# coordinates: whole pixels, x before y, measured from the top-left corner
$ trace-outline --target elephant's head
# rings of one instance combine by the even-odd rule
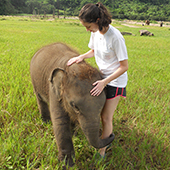
[[[93,68],[89,65],[84,62],[82,62],[78,64],[74,64],[66,68],[65,70],[58,68],[53,71],[51,80],[54,85],[56,92],[60,97],[59,99],[63,105],[64,109],[70,114],[71,119],[76,120],[78,121],[84,133],[90,144],[96,148],[101,148],[106,146],[112,142],[115,136],[111,134],[108,138],[104,139],[100,139],[99,135],[100,121],[100,114],[104,105],[106,98],[104,92],[103,92],[98,96],[97,97],[91,96],[90,91],[93,87],[93,83],[97,80],[101,79],[100,72],[99,74],[98,70]]]

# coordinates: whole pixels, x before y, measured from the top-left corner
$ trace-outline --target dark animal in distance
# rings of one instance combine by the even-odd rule
[[[129,32],[121,32],[122,35],[131,35],[135,36],[136,35]]]
[[[149,36],[154,36],[154,34],[146,30],[140,30],[139,33],[140,31],[140,36],[144,35]]]
[[[163,26],[163,22],[161,22],[160,25],[161,28]]]
[[[146,25],[150,25],[150,21],[148,20],[146,20],[145,23]]]

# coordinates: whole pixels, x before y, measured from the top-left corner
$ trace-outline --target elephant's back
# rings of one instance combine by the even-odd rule
[[[74,51],[66,45],[61,43],[55,43],[50,45],[49,45],[42,48],[36,52],[31,61],[31,68],[32,70],[35,66],[37,68],[42,67],[40,68],[49,67],[47,68],[65,67],[66,65],[66,63],[71,57],[79,55],[78,54],[78,53]]]
[[[30,72],[32,81],[35,91],[42,92],[46,92],[46,94],[48,94],[49,84],[49,79],[51,74],[54,69],[59,67],[64,69],[66,66],[67,61],[71,58],[75,56],[78,56],[78,53],[74,51],[66,45],[61,43],[55,43],[44,47],[37,51],[33,57],[32,58],[30,65]]]

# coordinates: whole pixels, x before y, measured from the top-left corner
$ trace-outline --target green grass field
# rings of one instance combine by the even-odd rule
[[[103,161],[95,163],[94,154],[96,151],[87,141],[81,130],[77,128],[77,135],[73,137],[76,155],[76,165],[71,169],[78,170],[166,170],[170,170],[170,71],[170,28],[146,26],[139,26],[131,27],[125,26],[117,21],[112,24],[121,31],[127,31],[137,35],[135,36],[125,36],[129,59],[129,66],[128,75],[129,79],[127,89],[127,99],[122,98],[114,115],[113,125],[114,127],[113,131],[116,137],[111,148],[107,153],[107,158]],[[88,43],[90,35],[80,23],[78,20],[67,20],[57,19],[53,21],[36,20],[17,17],[0,17],[0,71],[1,75],[0,90],[0,170],[6,170],[10,169],[15,170],[39,170],[60,170],[62,165],[57,158],[58,153],[53,133],[51,124],[44,124],[41,120],[31,82],[29,68],[31,59],[35,52],[43,46],[55,42],[64,42],[72,47],[80,53],[85,53],[88,49]],[[147,29],[156,36],[150,37],[138,35],[140,29]],[[90,64],[97,67],[93,58],[88,60]]]

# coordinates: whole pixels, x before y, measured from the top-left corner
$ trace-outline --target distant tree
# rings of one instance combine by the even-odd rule
[[[5,15],[6,8],[7,0],[1,0],[0,3],[0,15]]]
[[[26,7],[26,2],[25,4],[26,0],[10,0],[11,5],[15,8],[17,14],[18,13],[23,13],[24,12]]]
[[[86,4],[91,3],[97,3],[99,1],[91,0],[82,0],[80,3],[80,7],[82,7]]]
[[[64,18],[66,15],[66,13],[73,16],[78,15],[80,10],[85,4],[90,3],[95,3],[99,1],[103,3],[110,11],[113,17],[113,18],[139,20],[144,20],[148,19],[153,20],[170,20],[170,0],[96,0],[44,0],[0,0],[0,15],[14,14],[21,13],[29,13],[40,14],[44,13],[44,15],[47,13],[52,14],[53,12],[53,17],[55,17],[56,8],[58,12],[58,18],[59,16],[59,10],[64,10]]]
[[[70,8],[71,4],[71,0],[61,0],[60,3],[61,7],[64,11],[64,19],[66,16],[66,10],[68,10]]]
[[[60,2],[61,1],[57,0],[57,7],[58,17],[59,19],[59,12],[60,6]]]
[[[15,14],[17,11],[13,5],[12,5],[10,0],[4,0],[6,1],[3,0],[1,1],[0,2],[2,4],[2,8],[1,8],[3,12],[2,14],[4,15]]]
[[[41,9],[41,4],[40,6],[41,2],[42,1],[32,0],[26,0],[26,3],[29,13],[33,13],[33,12],[36,8],[38,10],[38,14],[40,9]]]
[[[29,13],[33,13],[33,11],[38,10],[38,14],[43,13],[45,17],[46,15],[46,13],[51,12],[52,6],[52,5],[48,3],[48,0],[26,0],[26,4],[29,9]]]
[[[58,6],[57,5],[57,0],[48,0],[48,3],[52,5],[53,11],[53,18],[55,18],[55,11]]]

